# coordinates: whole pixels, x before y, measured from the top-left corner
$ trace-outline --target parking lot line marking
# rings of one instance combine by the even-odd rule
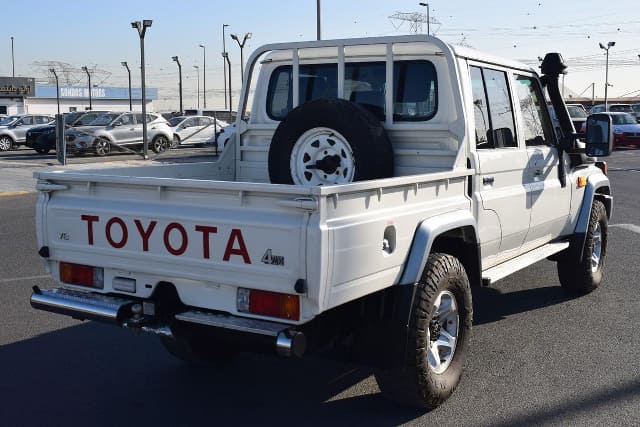
[[[633,224],[611,224],[608,226],[613,227],[621,228],[640,234],[640,226]]]
[[[30,191],[22,190],[20,191],[4,192],[0,192],[0,197],[5,196],[12,196],[29,194],[31,193]]]
[[[30,276],[0,279],[0,283],[6,283],[25,280],[34,280],[47,278],[51,278],[51,275],[46,275]]]

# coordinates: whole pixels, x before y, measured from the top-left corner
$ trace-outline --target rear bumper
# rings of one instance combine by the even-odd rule
[[[169,321],[160,322],[156,317],[154,301],[143,301],[87,292],[82,292],[59,288],[51,290],[44,290],[35,286],[30,299],[31,306],[36,309],[65,315],[82,320],[93,320],[163,336],[173,337],[171,326],[173,321],[204,326],[215,329],[242,333],[249,337],[253,336],[263,341],[267,338],[268,345],[279,355],[301,357],[306,350],[306,338],[303,333],[286,324],[255,319],[243,318],[226,314],[190,309],[174,314]]]

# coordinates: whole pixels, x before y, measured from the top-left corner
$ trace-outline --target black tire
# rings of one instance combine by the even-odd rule
[[[603,271],[606,254],[608,235],[608,219],[605,206],[600,200],[594,200],[592,205],[587,232],[585,238],[584,248],[581,259],[577,262],[570,260],[561,260],[557,262],[557,267],[560,284],[566,290],[572,293],[586,294],[596,289],[601,283],[603,276]]]
[[[100,157],[106,156],[110,154],[111,150],[111,144],[109,140],[105,138],[99,138],[95,143],[95,154]]]
[[[157,135],[152,141],[152,150],[156,153],[162,153],[166,151],[170,148],[170,143],[168,139],[164,136],[162,135]]]
[[[324,185],[389,177],[393,176],[393,150],[389,139],[382,125],[374,115],[359,105],[342,99],[317,99],[301,105],[291,111],[279,125],[271,141],[268,158],[269,177],[272,183],[310,185]],[[314,136],[304,137],[315,130],[325,130],[323,137],[330,145],[320,149],[311,156],[301,153],[299,161],[295,162],[296,154],[305,144],[314,145]],[[299,168],[292,168],[292,164],[300,164]]]
[[[459,383],[462,374],[464,358],[471,332],[473,311],[470,284],[465,269],[458,259],[450,255],[435,253],[429,256],[420,281],[417,285],[416,293],[410,318],[405,363],[403,367],[375,371],[375,378],[384,396],[402,405],[431,410],[445,401],[454,391]],[[428,349],[434,343],[439,343],[442,335],[446,342],[446,332],[450,333],[457,330],[457,339],[453,341],[455,345],[449,346],[450,352],[441,353],[438,348],[439,367],[429,356],[435,354]],[[444,319],[436,315],[435,305],[438,301],[443,302],[445,297],[457,304],[457,327],[452,323],[456,318],[451,311]]]
[[[231,363],[237,355],[237,350],[230,348],[217,348],[214,342],[210,341],[204,336],[185,336],[179,335],[174,338],[162,336],[160,338],[162,344],[169,353],[180,360],[190,365],[198,367],[218,366]]]

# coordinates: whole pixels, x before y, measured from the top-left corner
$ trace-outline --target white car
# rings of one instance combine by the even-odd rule
[[[221,132],[223,126],[227,126],[226,122],[207,116],[179,116],[169,119],[169,125],[173,133],[172,148],[175,148],[181,145],[192,144],[214,144],[216,140],[216,136]]]

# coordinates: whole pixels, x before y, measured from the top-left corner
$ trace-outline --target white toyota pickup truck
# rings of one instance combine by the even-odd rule
[[[190,363],[221,363],[240,351],[265,350],[296,357],[329,346],[348,348],[360,360],[372,365],[383,394],[405,405],[432,408],[443,402],[458,385],[472,327],[472,287],[487,285],[544,258],[556,261],[560,285],[570,292],[589,293],[601,283],[607,244],[607,225],[613,206],[606,164],[594,158],[611,152],[612,126],[608,116],[590,115],[585,135],[576,134],[558,89],[558,77],[566,71],[560,54],[548,54],[541,65],[541,76],[529,66],[448,44],[430,35],[271,44],[258,49],[248,61],[234,137],[215,162],[72,171],[68,170],[36,172],[38,195],[36,223],[40,257],[60,287],[32,290],[31,303],[34,308],[157,334],[169,352]],[[547,107],[548,98],[554,107],[559,125],[554,128]]]

